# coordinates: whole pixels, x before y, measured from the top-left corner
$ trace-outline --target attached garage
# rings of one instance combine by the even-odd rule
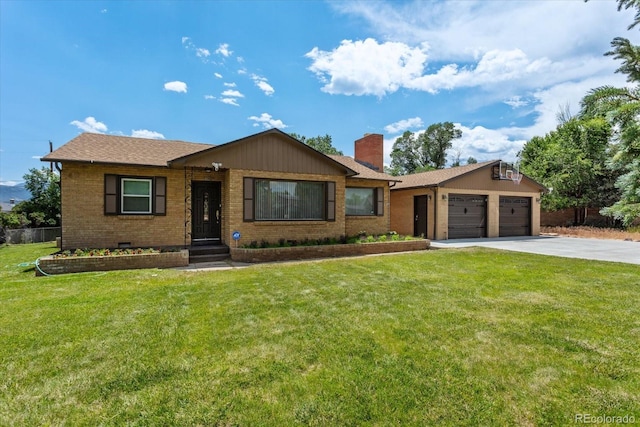
[[[390,186],[391,206],[390,229],[401,234],[423,235],[432,240],[510,236],[535,236],[540,234],[540,197],[547,189],[536,181],[519,172],[517,166],[498,160],[485,162],[397,177],[403,181]]]
[[[499,237],[516,236],[531,236],[531,198],[525,197],[501,196],[499,200]]]
[[[487,236],[487,197],[483,195],[449,194],[448,199],[448,238],[452,239],[467,238],[478,238]]]

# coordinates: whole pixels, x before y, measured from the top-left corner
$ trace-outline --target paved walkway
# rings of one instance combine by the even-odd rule
[[[629,263],[640,265],[640,242],[613,240],[548,236],[541,236],[537,237],[516,237],[444,240],[430,242],[433,249],[448,248],[455,248],[477,246],[513,251],[573,258]]]

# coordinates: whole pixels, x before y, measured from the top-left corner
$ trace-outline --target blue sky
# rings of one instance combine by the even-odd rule
[[[615,1],[419,1],[415,2],[229,1],[156,2],[152,1],[0,1],[0,183],[20,182],[29,168],[43,166],[38,157],[47,153],[49,139],[58,147],[84,131],[221,144],[273,127],[307,136],[332,135],[334,145],[348,155],[353,155],[353,142],[365,133],[383,133],[385,140],[385,156],[387,163],[393,141],[407,129],[418,133],[433,123],[451,121],[459,125],[464,136],[454,144],[449,157],[513,160],[525,141],[555,128],[558,109],[566,104],[576,114],[580,98],[590,89],[604,85],[624,86],[624,76],[613,73],[619,64],[604,55],[614,36],[625,36],[638,44],[638,30],[626,31],[633,18],[633,11],[618,12]]]

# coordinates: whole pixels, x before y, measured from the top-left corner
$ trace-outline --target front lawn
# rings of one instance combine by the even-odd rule
[[[640,418],[640,266],[569,259],[483,249],[441,250],[408,254],[249,267],[241,270],[202,272],[148,270],[90,273],[34,278],[32,267],[17,265],[56,250],[51,244],[0,246],[0,425],[274,425],[568,425],[582,415]]]

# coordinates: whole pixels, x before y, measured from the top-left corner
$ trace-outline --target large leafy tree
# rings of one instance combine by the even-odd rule
[[[32,226],[55,226],[60,224],[60,215],[61,209],[60,194],[59,175],[44,167],[40,169],[31,168],[28,173],[24,175],[25,186],[30,192],[32,196],[30,200],[21,202],[14,207],[13,211],[19,214],[24,214],[30,221]]]
[[[393,146],[391,154],[391,159],[390,172],[395,175],[404,175],[434,169],[441,169],[445,167],[447,151],[451,148],[454,140],[462,137],[462,132],[452,122],[444,122],[430,125],[423,133],[417,135],[407,130],[401,137],[397,138]]]
[[[619,88],[604,86],[593,90],[583,98],[581,106],[581,116],[585,118],[604,118],[610,123],[615,131],[612,135],[613,144],[612,155],[609,165],[610,169],[619,175],[615,186],[621,191],[619,200],[602,210],[603,214],[612,216],[617,219],[622,221],[624,225],[629,225],[640,216],[640,47],[634,45],[626,38],[616,37],[611,43],[613,49],[605,54],[617,60],[622,60],[622,64],[615,72],[626,74],[630,86]],[[631,29],[640,23],[640,0],[618,0],[618,10],[633,8],[637,11],[634,21],[627,29]]]
[[[614,176],[607,167],[609,140],[612,131],[609,123],[604,118],[595,118],[587,119],[571,118],[558,125],[557,129],[542,137],[535,137],[525,144],[520,154],[522,171],[553,190],[542,198],[543,209],[552,210],[574,208],[576,224],[585,220],[585,208],[595,206],[604,206],[617,198],[613,189]]]
[[[323,136],[319,135],[315,137],[308,138],[305,136],[299,135],[295,133],[290,133],[289,135],[294,138],[302,142],[320,152],[324,154],[339,155],[343,155],[342,151],[335,148],[332,144],[332,137],[327,134]]]

